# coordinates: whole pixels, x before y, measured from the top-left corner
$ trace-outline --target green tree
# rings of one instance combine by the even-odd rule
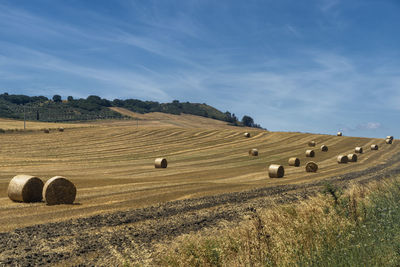
[[[57,103],[58,102],[62,102],[62,99],[60,95],[54,95],[52,99],[53,99],[53,101]]]
[[[254,122],[253,118],[249,117],[251,116],[244,115],[241,122],[242,122],[243,125],[249,127],[254,127]]]

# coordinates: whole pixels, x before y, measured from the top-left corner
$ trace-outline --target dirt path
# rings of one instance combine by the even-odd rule
[[[59,222],[31,226],[0,234],[0,264],[19,266],[31,266],[51,264],[70,265],[104,265],[130,263],[148,263],[153,246],[160,242],[166,242],[180,235],[201,230],[207,227],[215,227],[222,221],[239,221],[247,214],[251,214],[255,209],[268,207],[272,203],[288,203],[305,198],[316,193],[328,181],[343,187],[348,185],[352,181],[366,182],[372,180],[377,180],[400,173],[400,152],[385,163],[363,170],[306,184],[284,185],[260,188],[248,191],[222,194],[191,199],[169,202],[155,206],[122,212],[117,212]]]

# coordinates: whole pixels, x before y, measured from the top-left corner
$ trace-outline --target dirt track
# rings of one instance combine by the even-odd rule
[[[130,263],[148,263],[148,258],[151,254],[152,246],[160,242],[165,242],[182,234],[200,230],[209,227],[217,226],[221,221],[240,221],[244,215],[253,213],[255,209],[268,207],[272,202],[279,203],[289,203],[316,193],[328,181],[344,187],[351,181],[365,182],[384,178],[400,173],[400,152],[385,163],[364,170],[322,180],[311,183],[265,187],[252,190],[170,202],[151,207],[99,215],[60,222],[37,225],[18,229],[10,232],[0,234],[0,264],[24,266],[45,264],[76,265],[104,265]]]

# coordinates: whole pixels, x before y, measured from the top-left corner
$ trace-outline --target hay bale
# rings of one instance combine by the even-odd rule
[[[49,133],[51,131],[48,129],[44,129],[44,131],[43,129],[44,133]]]
[[[355,149],[355,153],[361,153],[359,154],[363,153],[363,148],[361,147],[356,147]]]
[[[344,163],[348,163],[349,160],[347,156],[345,155],[339,155],[337,158],[337,162],[341,164]]]
[[[258,156],[258,150],[256,149],[252,149],[250,150],[249,151],[249,155],[254,156]]]
[[[327,152],[328,150],[328,146],[324,145],[322,145],[320,149],[321,149],[322,152]]]
[[[373,144],[369,147],[371,147],[371,150],[378,150],[378,145],[374,144]]]
[[[284,167],[282,165],[272,164],[271,164],[268,169],[269,177],[272,178],[282,178],[284,175]]]
[[[298,167],[300,166],[300,159],[296,157],[291,157],[293,158],[289,158],[288,162],[289,166],[293,166]]]
[[[387,139],[385,140],[386,144],[392,144],[393,140],[391,139]]]
[[[314,150],[306,150],[306,157],[314,157],[315,155],[315,154]]]
[[[386,139],[390,139],[393,140],[395,138],[392,136],[387,136]]]
[[[28,175],[18,175],[13,177],[8,186],[8,197],[12,200],[18,202],[40,202],[42,199],[42,195],[43,183],[40,178]]]
[[[48,180],[45,184],[43,188],[43,198],[48,205],[68,204],[72,204],[75,200],[76,194],[76,188],[74,184],[67,179],[63,177],[59,176],[55,176]]]
[[[159,158],[155,159],[155,168],[167,168],[167,166],[168,164],[166,159],[164,158]]]
[[[306,170],[306,172],[317,172],[318,168],[318,166],[315,162],[311,161],[307,163],[305,168]]]
[[[310,141],[308,144],[308,146],[313,147],[315,147],[316,143],[315,141]]]
[[[349,163],[350,162],[357,162],[358,158],[359,157],[355,154],[352,153],[347,155]]]
[[[244,132],[244,137],[249,138],[250,137],[250,133],[246,132],[245,134]]]
[[[342,132],[338,132],[337,135],[338,136],[342,136],[343,135]]]
[[[59,133],[60,132],[64,132],[64,128],[63,127],[59,127],[61,128],[58,128]]]

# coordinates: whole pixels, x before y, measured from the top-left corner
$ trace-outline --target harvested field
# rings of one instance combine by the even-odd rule
[[[53,123],[39,122],[35,122],[27,121],[26,123],[26,127],[27,131],[37,130],[52,129],[57,129],[61,128],[65,129],[72,128],[78,128],[87,127],[91,125],[87,123]],[[24,122],[22,121],[0,118],[0,129],[2,129],[6,131],[20,131],[24,129]]]
[[[336,158],[339,153],[352,153],[355,146],[367,147],[373,144],[383,145],[385,141],[381,139],[342,137],[296,133],[269,132],[256,129],[247,129],[253,138],[243,139],[243,128],[231,127],[209,120],[208,127],[204,126],[203,121],[182,127],[154,124],[146,120],[147,126],[137,126],[136,121],[99,122],[83,128],[70,128],[64,125],[65,133],[55,131],[45,135],[41,132],[7,133],[2,135],[0,186],[0,225],[2,248],[0,252],[0,263],[40,264],[70,262],[85,262],[89,259],[100,259],[105,257],[114,262],[125,259],[127,253],[144,253],[153,243],[182,234],[215,225],[222,220],[240,219],[242,214],[249,206],[248,200],[255,201],[252,206],[265,205],[259,198],[282,198],[291,201],[304,194],[304,187],[313,188],[323,180],[334,176],[347,177],[348,173],[361,173],[363,178],[398,164],[398,142],[377,151],[367,151],[359,157],[357,164],[337,164]],[[8,183],[14,175],[27,173],[40,177],[45,181],[54,176],[63,175],[76,185],[77,193],[74,205],[47,206],[43,203],[24,204],[10,201],[6,195]],[[287,166],[288,157],[297,157],[305,163],[304,144],[311,139],[329,146],[329,152],[319,153],[313,159],[319,166],[318,173],[306,173],[304,169]],[[269,179],[267,168],[272,163],[283,165],[285,169],[285,177],[280,179]],[[154,169],[154,158],[161,154],[169,160],[168,169]],[[250,157],[244,153],[250,147],[257,147],[261,156]],[[20,248],[14,249],[13,244],[25,243]]]

